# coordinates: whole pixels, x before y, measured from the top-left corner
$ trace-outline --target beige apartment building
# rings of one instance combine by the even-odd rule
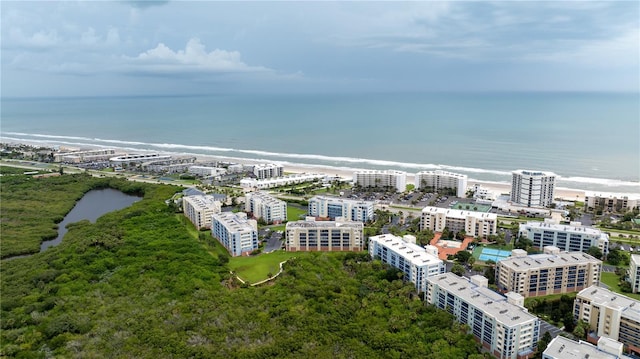
[[[222,205],[221,202],[215,200],[215,197],[210,195],[195,195],[193,196],[186,196],[182,198],[183,213],[194,225],[197,229],[206,228],[211,228],[213,214],[220,213]]]
[[[348,221],[338,217],[335,221],[316,221],[314,217],[308,217],[304,220],[291,222],[286,223],[286,251],[363,251],[363,231],[364,225],[362,222]]]
[[[580,252],[562,252],[556,247],[550,246],[544,248],[544,254],[527,255],[525,251],[517,249],[512,251],[511,257],[498,261],[496,268],[496,283],[500,291],[518,293],[524,297],[532,297],[545,295],[577,292],[592,285],[598,284],[603,262],[590,255]]]
[[[487,237],[490,235],[495,235],[497,231],[497,214],[493,213],[486,213],[445,208],[433,207],[428,206],[422,210],[421,223],[421,230],[429,229],[435,232],[442,232],[446,226],[450,231],[457,232],[464,230],[467,236],[478,237]]]
[[[583,320],[589,323],[590,333],[589,340],[594,341],[601,337],[607,337],[618,341],[624,344],[626,350],[640,354],[640,301],[635,300],[625,296],[597,286],[592,286],[583,290],[578,293],[574,302],[574,317],[578,320]]]

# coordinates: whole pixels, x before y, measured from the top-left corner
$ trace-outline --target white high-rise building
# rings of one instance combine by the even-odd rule
[[[286,225],[286,251],[362,251],[364,242],[363,233],[364,226],[362,222],[348,221],[338,217],[335,221],[317,221],[312,216],[303,221],[288,222]]]
[[[547,246],[553,246],[557,247],[562,251],[576,251],[587,252],[590,246],[598,247],[605,256],[608,252],[609,248],[609,238],[607,234],[598,229],[590,227],[582,226],[580,222],[572,222],[569,224],[560,224],[552,220],[547,219],[543,222],[537,221],[531,221],[526,223],[520,224],[519,229],[520,236],[524,236],[533,242],[533,246],[540,249]]]
[[[437,257],[437,249],[430,251],[414,243],[407,242],[403,238],[388,234],[369,237],[369,253],[372,258],[380,258],[381,261],[401,270],[405,275],[407,280],[413,283],[418,290],[422,292],[426,292],[427,278],[432,276],[444,273],[445,269],[444,262]]]
[[[630,260],[630,267],[628,273],[628,279],[631,285],[632,293],[636,293],[640,292],[640,255],[632,254]]]
[[[197,229],[206,228],[211,228],[212,216],[215,213],[220,213],[222,205],[221,202],[215,200],[215,197],[210,195],[196,195],[192,196],[186,196],[182,198],[183,213],[194,225]]]
[[[314,196],[309,200],[308,207],[308,212],[309,216],[334,219],[338,217],[343,217],[352,221],[366,222],[374,219],[374,202],[370,201],[364,201],[352,200],[343,198],[326,196]]]
[[[407,173],[402,171],[390,170],[364,170],[355,172],[354,177],[354,181],[356,185],[365,188],[374,188],[383,189],[388,188],[393,189],[397,192],[402,192],[406,191],[406,181]]]
[[[283,176],[284,168],[282,165],[274,164],[258,164],[253,167],[253,172],[257,179],[262,179],[278,177]]]
[[[451,232],[459,232],[463,230],[467,236],[478,237],[486,237],[497,234],[497,214],[493,213],[484,213],[446,208],[432,207],[427,206],[422,210],[421,223],[421,230],[429,229],[434,232],[442,232],[446,226]]]
[[[287,203],[272,196],[264,192],[250,192],[245,195],[245,211],[251,213],[254,218],[258,219],[262,218],[266,223],[281,223],[287,220]]]
[[[553,202],[554,196],[556,174],[548,172],[522,170],[512,171],[512,182],[510,200],[514,203],[529,207],[548,207]]]
[[[508,293],[506,297],[491,290],[487,287],[487,278],[478,275],[474,276],[470,280],[452,273],[446,273],[427,278],[428,285],[426,298],[427,302],[454,315],[457,321],[468,326],[475,337],[479,340],[483,347],[496,358],[507,359],[526,358],[532,356],[539,339],[540,320],[527,312],[523,305],[523,297],[515,293]]]
[[[242,212],[235,213],[231,212],[224,212],[213,215],[211,232],[213,237],[217,239],[229,252],[233,256],[238,256],[249,253],[258,248],[258,240],[257,221],[248,219],[246,214]]]
[[[417,173],[415,177],[415,187],[418,189],[427,188],[431,188],[435,191],[443,189],[451,189],[455,191],[457,197],[461,197],[462,198],[466,196],[467,182],[467,175],[460,174],[439,170],[434,171],[422,171]]]

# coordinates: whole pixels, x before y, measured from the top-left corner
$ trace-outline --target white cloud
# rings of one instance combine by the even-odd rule
[[[213,73],[269,71],[269,69],[258,66],[250,66],[244,63],[241,59],[241,54],[236,51],[229,51],[218,49],[207,52],[204,46],[198,38],[192,38],[187,43],[184,50],[179,50],[175,51],[164,44],[160,43],[154,48],[144,52],[135,57],[124,57],[129,61],[131,65],[145,72],[173,73],[190,72],[206,72]]]
[[[21,28],[11,28],[9,36],[11,42],[17,44],[21,46],[35,48],[50,48],[55,46],[59,44],[60,40],[56,30],[44,30],[36,32],[30,35],[26,35]]]

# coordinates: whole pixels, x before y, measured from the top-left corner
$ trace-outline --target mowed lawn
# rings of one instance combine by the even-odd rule
[[[293,257],[300,257],[310,254],[303,252],[287,252],[283,250],[279,250],[270,253],[262,254],[255,256],[231,257],[229,263],[229,268],[237,274],[241,278],[250,283],[254,283],[268,278],[268,274],[270,273],[274,276],[279,270],[279,263]]]
[[[636,300],[640,300],[640,294],[627,293],[623,293],[620,288],[619,283],[620,280],[618,275],[613,272],[601,272],[601,282],[608,286],[611,291],[627,296]]]
[[[304,217],[307,213],[307,208],[302,208],[288,203],[287,208],[287,217],[288,221],[296,221],[302,219],[304,219]]]

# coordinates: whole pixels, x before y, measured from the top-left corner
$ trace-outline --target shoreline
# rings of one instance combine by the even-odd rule
[[[319,173],[331,176],[338,176],[352,181],[354,172],[358,170],[367,170],[368,168],[345,167],[316,164],[292,163],[291,162],[256,158],[240,158],[236,157],[173,151],[164,151],[116,147],[112,146],[92,145],[88,144],[84,146],[62,145],[37,140],[33,141],[5,142],[14,145],[18,144],[39,147],[49,147],[69,151],[92,149],[116,149],[116,155],[131,153],[162,153],[178,157],[185,156],[196,156],[196,164],[208,162],[232,162],[249,165],[261,163],[275,163],[284,166],[284,172],[293,173]],[[605,195],[620,195],[616,192],[586,190],[577,188],[555,187],[555,198],[567,201],[584,201],[587,192],[594,192]],[[497,196],[510,193],[510,183],[506,182],[493,181],[468,178],[468,188],[478,184]],[[407,175],[407,184],[414,184],[415,173],[405,171]],[[621,195],[636,196],[640,197],[640,194],[629,192]]]

